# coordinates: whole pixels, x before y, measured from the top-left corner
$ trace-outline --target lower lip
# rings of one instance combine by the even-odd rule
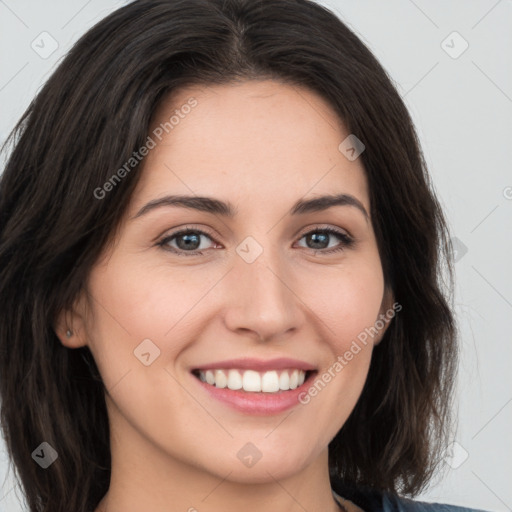
[[[218,388],[203,381],[191,374],[192,378],[212,397],[222,402],[243,413],[263,416],[277,414],[287,410],[301,403],[299,400],[299,395],[307,390],[316,372],[312,372],[302,385],[293,390],[282,391],[269,393],[261,392],[248,392],[226,388]]]

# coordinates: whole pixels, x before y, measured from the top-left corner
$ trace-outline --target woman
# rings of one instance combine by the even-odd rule
[[[440,279],[444,261],[452,273],[446,223],[432,188],[410,116],[386,73],[362,42],[333,13],[311,1],[138,0],[118,10],[93,27],[77,42],[23,116],[12,135],[13,149],[0,183],[1,361],[1,419],[6,442],[31,512],[195,511],[317,511],[438,510],[413,500],[439,467],[450,429],[451,393],[456,363],[456,326]]]

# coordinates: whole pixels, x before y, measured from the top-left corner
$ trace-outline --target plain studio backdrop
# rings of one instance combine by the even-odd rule
[[[445,210],[457,254],[456,271],[456,313],[461,331],[461,359],[458,385],[459,427],[444,460],[445,471],[419,499],[457,504],[493,511],[512,511],[512,370],[512,51],[512,0],[330,0],[319,2],[333,10],[367,45],[392,77],[415,122],[438,196]],[[125,2],[109,0],[0,0],[0,142],[4,141],[18,118],[70,47],[87,29]],[[2,438],[0,442],[0,512],[18,512],[26,509],[14,484]]]

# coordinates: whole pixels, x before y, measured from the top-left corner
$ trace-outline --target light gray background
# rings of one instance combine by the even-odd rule
[[[416,123],[437,192],[446,212],[459,254],[456,266],[457,284],[456,309],[461,331],[462,357],[459,381],[459,428],[455,437],[454,451],[447,454],[443,479],[435,483],[420,499],[463,505],[493,511],[512,510],[512,388],[511,384],[512,326],[512,110],[512,0],[329,0],[321,3],[331,8],[363,39],[393,78]],[[0,141],[4,140],[18,118],[68,49],[88,28],[124,2],[92,0],[0,0]],[[18,512],[25,509],[18,501],[11,470],[8,474],[4,442],[0,438],[0,511]],[[41,52],[51,50],[51,40],[40,33],[47,31],[58,43],[57,51],[44,59],[30,46],[38,44]],[[466,40],[469,46],[461,55]]]

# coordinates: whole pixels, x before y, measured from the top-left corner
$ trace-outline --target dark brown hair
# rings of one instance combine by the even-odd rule
[[[271,79],[310,88],[328,101],[349,132],[355,134],[367,147],[361,157],[369,184],[371,214],[386,283],[403,309],[392,321],[381,343],[374,349],[368,379],[354,411],[329,446],[330,472],[347,484],[412,495],[420,492],[433,474],[448,432],[456,358],[456,328],[447,293],[453,293],[453,273],[447,225],[431,184],[416,132],[404,103],[384,69],[357,36],[329,10],[309,0],[139,0],[121,8],[98,23],[79,39],[30,105],[11,134],[8,146],[11,152],[0,182],[0,368],[1,423],[9,454],[21,482],[30,512],[92,512],[108,489],[110,476],[109,426],[101,378],[88,347],[71,350],[61,344],[52,326],[59,312],[72,306],[98,257],[118,227],[139,178],[142,165],[137,166],[101,200],[93,195],[146,141],[151,118],[158,103],[170,93],[191,84],[229,84],[236,80]],[[32,460],[32,451],[44,440],[57,450],[58,458],[46,471]],[[449,271],[449,287],[443,278],[444,269]]]

